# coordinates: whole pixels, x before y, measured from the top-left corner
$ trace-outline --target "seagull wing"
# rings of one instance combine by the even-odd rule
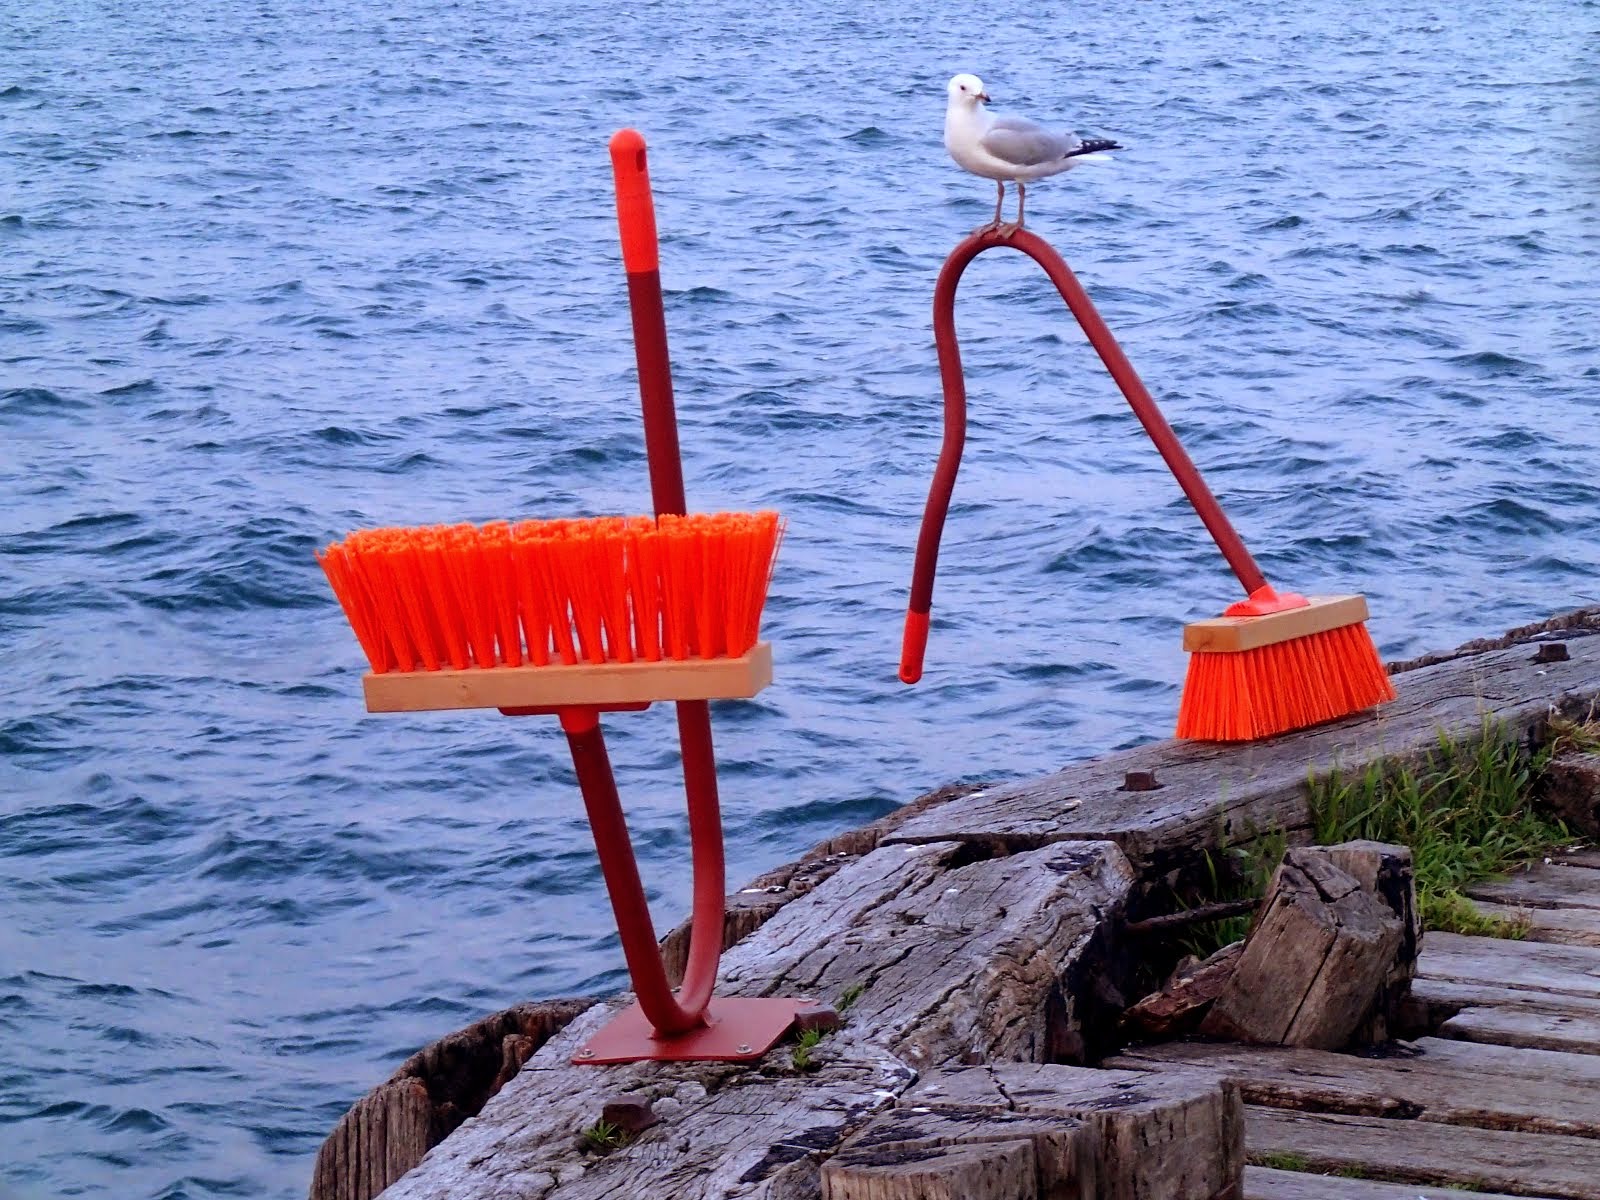
[[[1002,160],[1019,167],[1045,164],[1066,157],[1082,147],[1081,139],[1072,134],[1053,131],[1024,118],[1005,116],[996,118],[980,140],[982,149]]]

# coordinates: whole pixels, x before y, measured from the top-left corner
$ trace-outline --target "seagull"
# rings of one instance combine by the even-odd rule
[[[1123,148],[1111,139],[1083,139],[1071,133],[1053,131],[1023,117],[995,116],[983,106],[990,100],[979,77],[964,73],[952,77],[947,85],[948,101],[945,125],[945,146],[956,163],[968,172],[997,181],[997,203],[993,221],[975,231],[995,230],[1008,237],[1023,227],[1026,182],[1066,171],[1098,153]],[[1005,181],[1015,182],[1018,195],[1018,215],[1015,223],[1001,222]]]

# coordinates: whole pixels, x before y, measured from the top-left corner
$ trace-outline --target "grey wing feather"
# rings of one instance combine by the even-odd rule
[[[995,118],[990,128],[979,141],[983,149],[1003,160],[1021,166],[1033,166],[1061,159],[1081,146],[1081,140],[1073,134],[1051,131],[1026,118],[1004,116]]]

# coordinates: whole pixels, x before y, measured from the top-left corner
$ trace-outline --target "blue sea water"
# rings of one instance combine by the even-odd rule
[[[1600,599],[1600,7],[1592,0],[1075,4],[417,2],[11,0],[0,7],[0,890],[0,1197],[299,1196],[317,1146],[347,1105],[420,1044],[510,1002],[620,987],[621,961],[560,735],[551,723],[485,714],[367,717],[360,702],[361,657],[313,561],[314,547],[366,525],[644,510],[649,504],[605,143],[624,124],[649,137],[691,506],[780,508],[790,522],[767,618],[779,679],[758,701],[716,709],[732,878],[745,878],[945,781],[1034,773],[1168,733],[1183,669],[1178,627],[1235,599],[1236,586],[1051,289],[1021,255],[990,253],[969,271],[960,306],[974,421],[941,566],[927,679],[908,690],[893,677],[912,548],[940,431],[928,301],[943,254],[991,211],[992,187],[953,168],[940,146],[944,80],[960,69],[982,74],[999,111],[1051,115],[1128,150],[1032,189],[1029,225],[1064,251],[1272,579],[1300,590],[1364,590],[1382,650],[1407,656]],[[689,887],[670,711],[610,721],[620,780],[662,929],[684,912]]]

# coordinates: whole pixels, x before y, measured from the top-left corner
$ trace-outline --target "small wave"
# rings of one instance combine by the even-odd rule
[[[1461,520],[1466,527],[1480,529],[1499,535],[1525,535],[1531,533],[1557,533],[1565,529],[1566,523],[1542,508],[1516,499],[1504,497],[1495,500],[1470,506],[1463,512]]]
[[[98,394],[109,397],[123,397],[153,394],[160,391],[160,386],[152,378],[144,378],[103,389]]]
[[[1489,377],[1526,374],[1538,370],[1536,364],[1503,352],[1490,350],[1454,356],[1444,360],[1451,365],[1468,369],[1476,373]]]
[[[0,393],[0,418],[18,418],[55,417],[89,410],[90,405],[46,388],[32,387],[6,390]]]

